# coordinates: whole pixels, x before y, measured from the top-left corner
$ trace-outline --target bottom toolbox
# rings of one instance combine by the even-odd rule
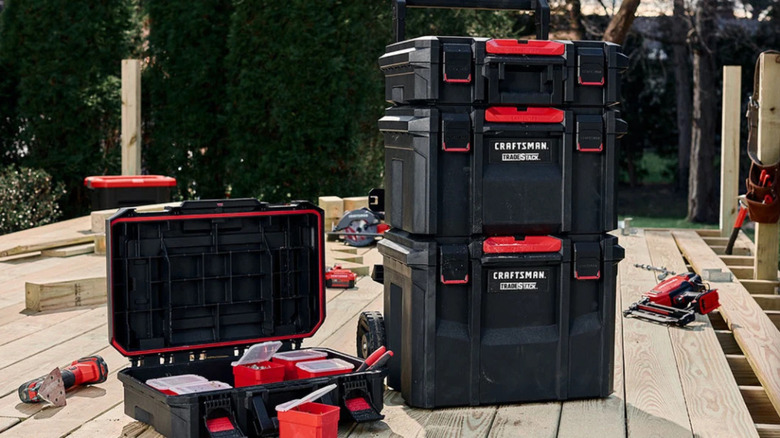
[[[384,370],[355,371],[364,361],[326,348],[299,349],[303,339],[314,335],[325,319],[323,224],[323,211],[306,201],[285,205],[270,205],[251,199],[217,201],[189,201],[167,211],[143,213],[124,208],[109,219],[106,225],[110,343],[121,353],[130,358],[132,366],[118,373],[125,390],[125,413],[169,437],[230,436],[272,436],[279,433],[276,407],[334,383],[337,387],[320,399],[321,403],[340,407],[340,420],[369,421],[381,419]],[[275,340],[273,349],[256,348],[269,355],[247,362],[237,383],[232,365],[253,345]],[[338,370],[296,372],[304,355],[310,360],[328,360],[339,365]],[[317,351],[321,354],[281,354],[276,364],[268,365],[271,355],[277,350]],[[181,376],[177,384],[149,386],[147,380]],[[267,380],[266,368],[285,369]],[[179,386],[185,378],[198,388]]]
[[[384,319],[387,348],[397,353],[389,367],[388,386],[400,391],[405,401],[412,406],[425,408],[597,397],[604,397],[612,393],[615,323],[616,265],[624,256],[615,236],[606,235],[546,236],[436,239],[413,237],[405,232],[392,230],[386,233],[378,248],[384,259]]]
[[[236,436],[277,436],[279,427],[275,406],[303,396],[332,383],[336,384],[337,388],[320,399],[321,403],[341,407],[340,421],[371,421],[383,418],[378,413],[383,409],[384,372],[378,370],[236,388],[194,394],[168,395],[145,384],[146,380],[168,376],[195,374],[213,380],[232,384],[231,362],[238,357],[223,357],[182,363],[160,364],[127,368],[119,372],[119,379],[124,385],[125,414],[135,419],[151,425],[160,433],[168,437],[192,437],[209,436],[208,424],[233,422],[243,435]],[[357,368],[363,361],[354,357],[328,349],[318,348],[317,350],[327,352],[329,358],[338,358],[351,363]]]

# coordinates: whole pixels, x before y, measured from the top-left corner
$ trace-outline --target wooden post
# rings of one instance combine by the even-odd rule
[[[723,75],[722,118],[721,180],[720,217],[720,226],[721,236],[726,237],[730,235],[733,228],[738,206],[737,201],[739,182],[739,154],[741,98],[741,66],[723,66]]]
[[[762,53],[759,73],[760,83],[758,94],[759,105],[757,138],[758,148],[758,158],[764,163],[771,164],[780,160],[780,55],[776,54]],[[776,280],[778,276],[778,248],[780,241],[778,233],[780,229],[777,223],[769,224],[760,224],[756,224],[755,243],[756,249],[754,271],[755,280]]]
[[[122,175],[141,175],[141,75],[140,60],[127,59],[122,61],[121,78],[122,82],[121,89],[122,106],[121,111],[122,122],[121,126],[122,162]]]

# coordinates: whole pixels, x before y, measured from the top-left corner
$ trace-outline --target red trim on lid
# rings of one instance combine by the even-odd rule
[[[134,176],[116,175],[111,176],[92,176],[84,178],[84,185],[89,188],[103,188],[158,187],[170,187],[176,185],[176,179],[171,177],[156,175],[138,175]]]
[[[469,278],[468,273],[463,280],[445,280],[444,275],[441,275],[441,283],[449,285],[454,284],[467,284],[469,280]]]
[[[596,280],[600,279],[600,272],[599,270],[595,276],[580,276],[576,270],[574,274],[575,279],[582,280]]]
[[[443,140],[442,143],[442,148],[444,151],[451,152],[469,152],[470,150],[470,142],[468,143],[467,144],[465,148],[447,148],[446,144]]]
[[[444,73],[444,82],[451,83],[470,83],[472,79],[472,75],[470,73],[467,79],[450,79],[448,78],[446,73]]]
[[[483,243],[483,251],[488,254],[515,253],[549,253],[561,251],[562,241],[557,238],[549,236],[526,236],[523,240],[518,240],[511,236],[506,237],[491,237],[486,239]]]
[[[313,336],[324,322],[324,305],[320,305],[319,320],[311,332],[305,334],[240,340],[182,346],[145,350],[127,351],[120,345],[114,337],[113,329],[110,333],[110,342],[124,357],[137,356],[176,351],[184,351],[236,345],[247,345],[269,341],[305,338]],[[285,210],[281,211],[251,212],[220,214],[203,214],[167,216],[121,218],[113,220],[110,224],[111,229],[116,224],[126,222],[137,222],[192,219],[197,218],[210,218],[256,216],[294,215],[299,214],[315,214],[318,218],[318,244],[324,253],[324,235],[322,214],[316,210]],[[320,302],[325,304],[325,292],[323,270],[319,271],[319,280]],[[109,283],[113,288],[113,270],[109,270]],[[111,300],[111,318],[114,316],[113,300]],[[106,241],[107,251],[111,249],[111,242]],[[113,289],[108,292],[113,294]]]
[[[577,144],[577,150],[583,152],[602,152],[603,150],[603,143],[600,144],[598,148],[582,148],[579,142]]]
[[[559,123],[563,122],[565,113],[561,110],[555,108],[531,107],[523,110],[513,107],[490,107],[485,112],[485,120],[489,122],[522,123]]]
[[[559,42],[543,40],[523,40],[501,39],[493,39],[486,42],[486,52],[492,54],[525,55],[563,55],[565,52],[565,45]]]

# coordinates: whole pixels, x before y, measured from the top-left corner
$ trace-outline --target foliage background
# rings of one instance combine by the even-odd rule
[[[330,0],[307,1],[233,0],[7,0],[0,16],[0,163],[43,170],[68,190],[61,203],[66,218],[88,212],[88,197],[81,181],[88,175],[115,174],[119,172],[120,59],[134,57],[143,59],[144,173],[169,175],[178,179],[177,198],[258,197],[271,202],[315,198],[320,195],[356,196],[382,183],[383,151],[376,123],[384,111],[383,80],[376,61],[392,38],[390,1]],[[632,59],[625,77],[623,115],[631,127],[621,152],[621,178],[625,184],[641,185],[648,172],[641,157],[648,152],[664,157],[670,179],[675,177],[676,159],[675,86],[671,53],[669,17],[638,17],[624,47]],[[512,12],[413,9],[408,12],[407,38],[428,34],[526,38],[536,33],[530,15]],[[739,19],[722,12],[718,22],[717,63],[743,64],[743,96],[752,89],[752,64],[761,49],[780,45],[776,13],[763,20]],[[569,25],[564,2],[555,3],[552,28],[564,39]],[[587,16],[586,38],[600,39],[608,17]]]

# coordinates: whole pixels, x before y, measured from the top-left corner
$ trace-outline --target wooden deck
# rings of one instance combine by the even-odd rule
[[[386,391],[384,421],[370,424],[341,426],[340,437],[457,436],[469,437],[627,437],[780,437],[780,331],[780,297],[776,294],[777,282],[736,281],[712,285],[720,289],[723,308],[711,319],[702,316],[688,329],[671,328],[616,316],[615,393],[606,399],[432,410],[406,408],[397,392]],[[25,282],[56,282],[105,276],[105,256],[64,251],[53,257],[29,252],[46,249],[48,241],[82,246],[94,236],[88,217],[0,237],[0,255],[13,255],[0,260],[0,436],[4,437],[106,436],[155,437],[156,431],[124,415],[122,387],[115,374],[129,362],[108,345],[106,305],[37,313],[25,310]],[[691,231],[640,230],[632,236],[620,236],[620,244],[626,248],[626,259],[620,264],[616,307],[621,310],[658,282],[653,273],[633,267],[635,263],[662,265],[672,270],[686,271],[686,259],[695,270],[731,267],[738,279],[751,277],[751,243],[744,238],[738,243],[738,256],[719,256],[714,252],[725,243],[720,238]],[[108,363],[111,374],[107,383],[70,392],[66,408],[55,408],[21,404],[16,393],[18,385],[78,357],[100,353]],[[303,346],[324,346],[354,353],[356,317],[363,310],[382,310],[382,287],[363,276],[352,290],[332,289],[327,292],[328,317],[318,333]],[[346,253],[329,250],[329,255],[365,265],[382,262],[375,249]],[[332,250],[340,244],[328,243]]]

